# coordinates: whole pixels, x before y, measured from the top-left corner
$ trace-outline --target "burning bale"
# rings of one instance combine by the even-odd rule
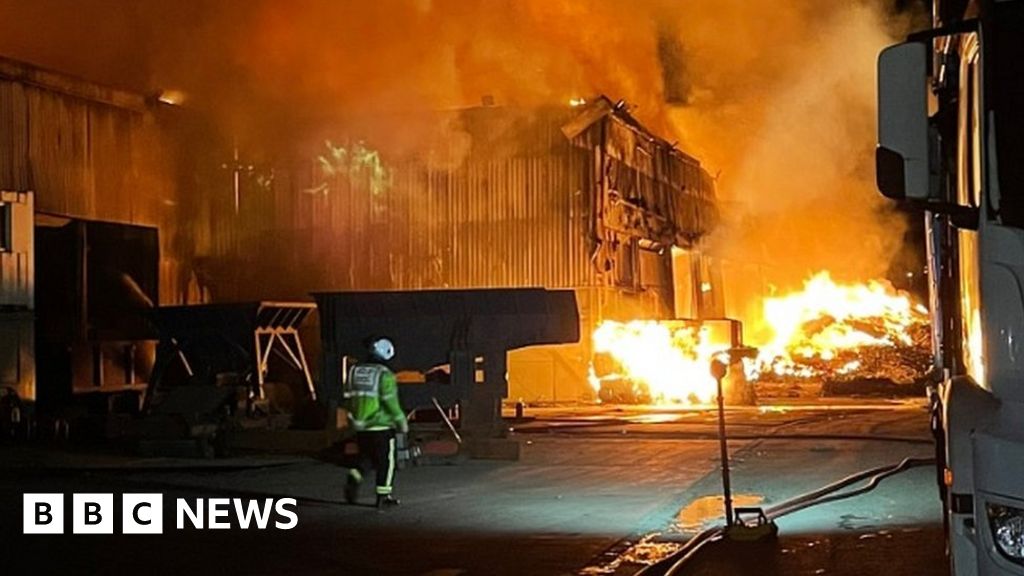
[[[676,403],[697,405],[714,403],[717,392],[717,384],[710,370],[712,360],[718,355],[743,346],[739,322],[726,319],[701,321],[676,319],[672,320],[635,320],[628,322],[606,320],[599,325],[592,335],[595,355],[590,371],[590,382],[601,401],[617,403]],[[753,390],[746,381],[741,360],[735,359],[734,368],[724,382],[726,401],[733,404],[753,404]]]

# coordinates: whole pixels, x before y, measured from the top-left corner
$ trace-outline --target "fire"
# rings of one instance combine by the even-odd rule
[[[884,280],[844,285],[834,282],[828,272],[820,272],[806,281],[803,290],[763,300],[762,312],[765,338],[759,342],[757,358],[742,359],[746,380],[846,378],[900,374],[892,380],[901,380],[905,371],[916,375],[915,368],[890,367],[888,353],[870,351],[891,349],[923,351],[927,356],[928,326],[927,309],[913,302],[909,294],[898,291]],[[598,393],[625,386],[627,397],[661,403],[679,402],[697,404],[713,402],[718,387],[710,372],[710,362],[715,355],[730,348],[730,344],[712,332],[710,326],[715,322],[634,320],[629,322],[603,321],[592,335],[596,360],[611,358],[611,366],[590,367],[588,381]],[[920,364],[919,353],[912,358]]]
[[[729,345],[714,342],[707,327],[668,322],[638,320],[625,323],[608,320],[599,325],[593,335],[594,353],[610,356],[619,370],[599,378],[591,366],[589,381],[596,390],[613,379],[628,382],[638,397],[649,397],[652,401],[662,403],[672,402],[709,403],[714,399],[717,391],[716,383],[710,372],[710,361],[715,353],[728,349]]]
[[[833,281],[828,272],[820,272],[805,282],[804,290],[783,296],[766,298],[763,307],[763,321],[771,335],[768,341],[760,345],[756,368],[763,378],[768,373],[780,376],[812,377],[820,375],[814,366],[816,362],[843,361],[835,366],[835,373],[846,374],[858,370],[862,365],[856,354],[866,348],[880,347],[915,346],[913,334],[928,325],[927,309],[914,304],[908,294],[896,290],[887,282],[873,280],[857,284],[839,284]]]

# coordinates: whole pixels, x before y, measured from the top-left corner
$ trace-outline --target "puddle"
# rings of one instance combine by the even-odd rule
[[[695,532],[700,530],[711,521],[724,518],[724,504],[722,495],[713,495],[695,499],[677,514],[676,525],[679,530]],[[757,506],[763,502],[763,496],[752,494],[734,494],[733,499],[733,507],[746,507]]]
[[[576,572],[580,576],[597,576],[613,574],[623,565],[632,565],[649,566],[677,552],[683,546],[682,542],[659,540],[661,533],[655,532],[646,535],[613,558],[584,568]],[[696,532],[703,528],[708,522],[719,519],[723,516],[723,500],[721,495],[713,495],[699,498],[693,501],[678,514],[670,532]],[[739,494],[733,496],[734,507],[746,507],[760,505],[763,501],[763,496],[750,494]]]

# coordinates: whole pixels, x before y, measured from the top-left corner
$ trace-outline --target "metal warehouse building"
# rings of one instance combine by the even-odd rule
[[[698,247],[717,219],[712,181],[699,162],[644,129],[622,105],[600,97],[583,106],[528,109],[492,106],[374,119],[363,126],[320,124],[286,140],[241,141],[196,118],[199,114],[132,93],[102,87],[7,60],[0,60],[0,384],[25,399],[58,405],[73,395],[111,403],[110,391],[142,394],[152,368],[155,335],[143,316],[150,306],[279,298],[306,300],[313,291],[507,287],[571,288],[580,305],[582,343],[513,352],[508,366],[512,397],[533,400],[574,400],[588,397],[589,333],[604,319],[703,317],[722,315],[717,283]]]
[[[571,288],[577,291],[583,339],[582,345],[539,348],[510,354],[511,397],[532,400],[576,400],[588,396],[589,335],[600,320],[617,319],[721,316],[721,303],[712,269],[699,254],[700,240],[717,222],[713,183],[698,161],[645,130],[621,105],[601,97],[584,106],[535,109],[483,106],[449,112],[376,119],[365,130],[319,128],[281,154],[261,154],[267,161],[242,164],[235,196],[216,195],[219,206],[206,212],[215,215],[200,274],[217,298],[294,297],[311,289],[352,290],[511,287]]]

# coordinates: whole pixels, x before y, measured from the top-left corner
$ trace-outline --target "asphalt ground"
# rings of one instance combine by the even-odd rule
[[[949,573],[944,558],[944,539],[940,525],[929,524],[921,526],[893,526],[874,532],[839,532],[819,535],[785,536],[773,542],[753,543],[724,540],[706,547],[683,569],[678,572],[679,576],[783,576],[851,575],[920,576],[943,576]]]
[[[529,419],[510,423],[510,438],[522,444],[519,462],[470,461],[448,466],[413,467],[400,471],[396,487],[403,506],[389,512],[342,504],[342,468],[313,459],[249,457],[211,462],[86,456],[69,450],[1,449],[0,462],[0,574],[430,574],[629,574],[677,548],[696,532],[720,519],[718,454],[713,411],[687,409],[590,407],[528,410]],[[770,505],[866,468],[932,454],[924,405],[918,402],[861,403],[852,401],[821,405],[777,405],[729,411],[734,489],[745,503]],[[855,574],[853,560],[873,558],[891,570],[875,569],[878,574],[940,574],[943,566],[940,514],[932,469],[918,469],[887,481],[871,494],[799,513],[780,522],[780,539],[750,569],[759,574]],[[61,492],[69,504],[72,492],[114,493],[163,492],[166,524],[160,535],[21,535],[22,493]],[[172,505],[177,498],[297,498],[298,525],[292,529],[176,530]],[[708,547],[691,569],[700,574],[746,574],[730,561],[759,557],[724,545]],[[365,489],[365,505],[373,498]]]

